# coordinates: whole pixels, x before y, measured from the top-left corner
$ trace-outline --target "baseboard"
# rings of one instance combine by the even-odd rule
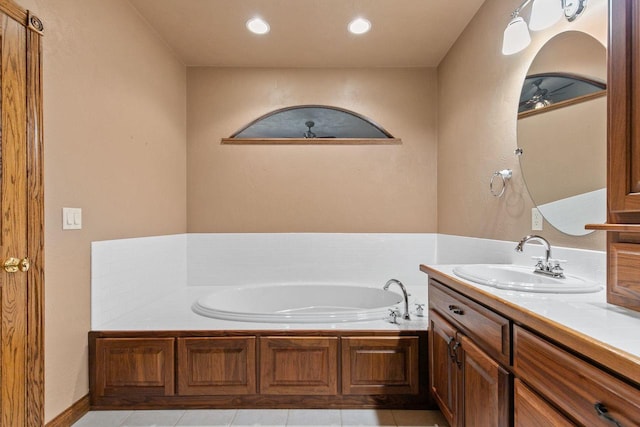
[[[89,394],[87,394],[52,420],[47,423],[45,427],[69,427],[86,414],[90,408],[90,401]]]

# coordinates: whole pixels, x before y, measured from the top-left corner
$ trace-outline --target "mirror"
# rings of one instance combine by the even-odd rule
[[[583,228],[588,223],[604,223],[606,219],[606,138],[607,110],[606,89],[607,61],[606,48],[597,40],[584,32],[568,31],[555,36],[542,47],[532,62],[523,86],[519,109],[527,110],[519,113],[517,131],[519,160],[526,186],[535,204],[548,223],[563,233],[578,236],[592,232]],[[525,103],[531,108],[522,108]]]

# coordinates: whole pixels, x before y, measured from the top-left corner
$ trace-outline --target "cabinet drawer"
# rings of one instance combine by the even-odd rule
[[[342,392],[346,395],[373,394],[419,394],[419,366],[418,359],[419,337],[344,337],[342,341]]]
[[[510,365],[510,321],[494,312],[445,287],[430,279],[429,294],[429,302],[430,308],[437,311],[446,318],[450,320],[492,356],[505,365]]]
[[[526,330],[516,326],[514,330],[514,368],[517,376],[532,387],[572,418],[582,425],[610,427],[613,423],[605,417],[610,417],[623,426],[637,426],[640,419],[640,390],[608,374],[585,361],[574,356]],[[606,416],[598,414],[598,407],[608,410]]]

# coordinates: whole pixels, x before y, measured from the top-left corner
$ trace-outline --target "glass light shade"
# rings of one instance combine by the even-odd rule
[[[529,28],[533,31],[539,31],[548,28],[560,20],[564,13],[561,0],[535,0],[533,4],[529,24]]]
[[[363,34],[367,32],[371,29],[371,22],[366,19],[362,18],[357,18],[349,23],[348,28],[349,31],[354,34]]]
[[[270,27],[268,23],[260,18],[253,18],[247,21],[246,26],[248,30],[255,34],[265,34],[270,31]]]
[[[521,51],[529,45],[531,41],[530,35],[526,23],[522,17],[517,16],[511,20],[504,31],[502,53],[505,55],[511,55]]]

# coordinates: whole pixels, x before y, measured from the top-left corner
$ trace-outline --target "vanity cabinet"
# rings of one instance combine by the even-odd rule
[[[430,357],[430,385],[433,396],[451,426],[508,426],[510,417],[511,377],[503,362],[509,363],[510,351],[510,324],[509,320],[432,280],[429,285]]]
[[[534,389],[546,400],[580,425],[609,427],[613,425],[631,426],[640,424],[640,390],[618,379],[597,367],[557,346],[543,338],[517,325],[514,329],[514,370],[517,377]],[[549,414],[549,410],[544,408],[538,412],[530,411],[528,420],[519,405],[523,405],[521,401],[516,400],[515,413],[521,412],[520,425],[528,425],[525,420],[529,421],[540,413]]]
[[[433,268],[421,266],[421,270],[429,275],[429,339],[430,353],[429,357],[430,385],[433,397],[451,426],[513,426],[520,427],[557,426],[640,426],[640,378],[638,374],[639,359],[606,346],[530,312],[513,303],[506,301]],[[494,332],[483,338],[487,330]]]
[[[640,0],[610,0],[608,91],[608,111],[607,224],[589,224],[587,228],[607,231],[607,302],[640,311],[640,75],[637,71],[640,67]]]

